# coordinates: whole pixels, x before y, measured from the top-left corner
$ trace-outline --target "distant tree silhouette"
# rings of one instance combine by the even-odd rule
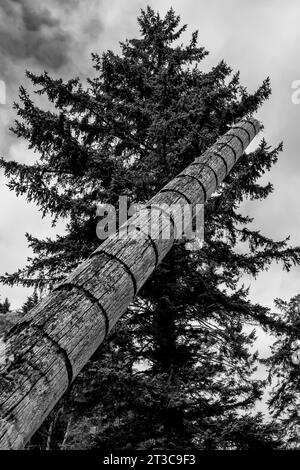
[[[9,312],[10,310],[10,303],[8,299],[9,298],[5,298],[4,302],[1,302],[0,300],[0,312],[1,314],[5,314]]]

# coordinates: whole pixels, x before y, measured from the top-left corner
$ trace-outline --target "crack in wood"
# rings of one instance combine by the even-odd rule
[[[226,136],[232,136],[230,137],[238,139],[241,144],[242,148],[242,150],[243,152],[245,148],[243,140],[237,135],[236,134],[232,134],[228,133],[230,134],[226,134]],[[233,140],[232,138],[230,141]]]
[[[189,205],[192,205],[192,202],[190,200],[184,193],[177,189],[169,188],[170,189],[166,188],[167,189],[163,189],[159,192],[161,193],[168,192],[174,192],[178,194],[182,197],[187,201]]]
[[[227,163],[225,159],[222,155],[215,151],[213,151],[214,155],[217,157],[221,158],[222,162],[224,163],[226,175],[228,174],[228,167]]]
[[[139,231],[145,236],[148,238],[153,248],[155,255],[155,267],[158,265],[159,259],[158,251],[156,245],[154,241],[149,234],[146,234],[140,227],[136,226],[133,224],[129,224],[128,227],[133,227],[138,231]]]
[[[217,143],[214,145],[221,145],[220,149],[219,150],[220,152],[223,148],[227,147],[233,152],[234,156],[234,163],[236,163],[237,159],[237,154],[235,149],[230,144],[230,143],[233,139],[233,136],[228,142],[222,143],[224,142]]]
[[[208,168],[213,172],[216,182],[216,186],[220,185],[219,184],[219,180],[216,172],[210,165],[206,163],[194,161],[190,166],[202,166],[203,168],[207,167]]]
[[[173,233],[176,234],[176,225],[173,217],[172,214],[167,211],[161,207],[154,204],[151,204],[146,206],[146,209],[150,209],[150,210],[154,209],[157,210],[162,213],[166,215],[170,220],[172,224],[173,228]]]
[[[100,248],[100,250],[95,252],[90,255],[90,258],[93,258],[98,256],[101,254],[105,254],[105,255],[113,260],[117,261],[122,265],[125,270],[129,275],[132,281],[133,285],[134,296],[136,295],[137,291],[137,283],[134,275],[131,270],[126,263],[122,260],[116,255],[108,252]]]
[[[8,333],[8,338],[13,332],[14,334],[21,329],[26,328],[34,328],[55,347],[57,351],[64,361],[67,373],[69,385],[73,382],[73,367],[66,351],[62,346],[43,329],[41,325],[35,324],[29,321],[24,321],[15,325]],[[62,286],[58,286],[55,290],[60,288]],[[24,359],[28,364],[30,365],[30,363]],[[41,370],[38,371],[43,374]]]
[[[239,122],[244,123],[250,124],[253,128],[256,135],[257,131],[257,130],[253,122],[249,120],[243,120]]]
[[[241,126],[235,126],[231,129],[234,130],[236,129],[244,131],[247,135],[250,143],[251,139],[251,136],[248,130]]]
[[[27,358],[23,357],[19,355],[14,355],[14,362],[10,365],[7,368],[7,373],[9,374],[17,364],[18,366],[24,363],[28,364],[32,369],[39,373],[42,378],[43,376],[48,383],[49,381],[49,380],[46,374],[38,367],[31,361]]]
[[[182,174],[180,174],[176,177],[179,178],[185,177],[190,178],[197,181],[197,182],[200,186],[203,192],[204,196],[204,202],[206,202],[207,198],[207,193],[204,184],[196,177],[192,175]]]
[[[109,332],[110,327],[109,323],[109,319],[107,314],[105,310],[97,298],[89,291],[81,285],[73,283],[67,282],[69,283],[63,283],[54,288],[53,291],[56,291],[64,289],[71,291],[74,288],[79,290],[84,293],[85,296],[90,300],[93,305],[97,305],[99,308],[105,322],[105,334],[104,339],[106,338]]]

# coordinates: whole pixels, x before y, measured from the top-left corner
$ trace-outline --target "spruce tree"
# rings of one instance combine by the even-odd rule
[[[300,294],[287,301],[280,299],[275,299],[275,304],[277,308],[277,313],[274,313],[274,320],[279,319],[285,323],[285,328],[276,332],[276,339],[272,346],[272,353],[270,357],[263,362],[268,366],[271,393],[268,402],[270,411],[273,416],[279,423],[285,448],[300,449],[300,343]]]
[[[5,298],[4,302],[0,302],[0,312],[1,314],[5,314],[9,312],[10,310],[10,303],[8,299],[9,298]]]
[[[11,312],[9,299],[7,297],[2,303],[0,300],[0,339],[10,327],[14,324],[13,320],[12,315],[10,315]]]
[[[274,261],[282,263],[285,270],[300,262],[300,250],[289,246],[287,240],[275,241],[250,228],[252,219],[240,212],[239,206],[245,199],[258,200],[266,198],[273,190],[272,184],[261,185],[259,179],[277,160],[282,144],[272,149],[263,138],[254,151],[243,156],[205,207],[205,243],[201,250],[190,252],[182,242],[177,243],[145,285],[132,306],[91,360],[35,439],[42,446],[54,448],[89,448],[94,447],[155,449],[164,448],[227,449],[274,448],[280,445],[277,424],[265,424],[262,414],[254,412],[255,402],[261,398],[265,383],[253,377],[258,361],[258,353],[252,351],[256,331],[249,332],[248,324],[260,325],[268,331],[278,331],[285,326],[271,316],[266,307],[250,302],[247,289],[239,284],[244,273],[255,276]],[[100,244],[96,234],[97,217],[96,209],[99,202],[117,205],[120,194],[128,196],[130,203],[144,203],[205,150],[236,121],[257,111],[271,93],[269,78],[251,95],[240,83],[238,73],[234,74],[224,60],[206,73],[199,68],[208,51],[198,45],[198,33],[194,32],[187,46],[178,43],[186,27],[171,8],[163,18],[149,7],[138,16],[141,37],[120,43],[120,55],[109,50],[101,55],[93,54],[95,73],[85,89],[77,78],[67,81],[51,78],[46,72],[40,75],[27,72],[38,94],[48,98],[51,110],[40,109],[24,88],[20,87],[20,101],[15,105],[19,118],[12,129],[16,136],[27,139],[30,148],[37,152],[37,162],[31,166],[1,159],[0,164],[9,180],[10,189],[36,203],[44,215],[52,215],[54,225],[60,217],[67,221],[66,234],[42,240],[27,234],[28,243],[35,255],[24,269],[2,276],[2,282],[12,285],[18,284],[46,290],[62,279]]]
[[[22,315],[24,315],[30,311],[38,302],[39,301],[39,297],[37,291],[35,290],[32,295],[28,296],[26,300],[22,306],[22,310],[21,308]]]

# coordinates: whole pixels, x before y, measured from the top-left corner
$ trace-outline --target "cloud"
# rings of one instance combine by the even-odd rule
[[[29,0],[2,0],[0,7],[0,11],[2,11],[2,17],[0,35],[0,48],[1,54],[5,59],[7,74],[9,67],[9,62],[20,61],[24,64],[27,59],[51,69],[58,69],[66,62],[68,62],[68,56],[71,45],[72,37],[62,27],[61,20],[54,16],[50,9],[46,7],[40,2],[29,2]]]
[[[0,4],[0,79],[6,83],[6,106],[0,106],[0,153],[8,156],[10,147],[15,138],[10,134],[9,129],[15,116],[12,107],[13,102],[17,97],[18,88],[24,80],[24,73],[26,68],[30,68],[35,71],[46,68],[51,71],[58,70],[65,64],[69,62],[69,56],[71,45],[71,36],[63,30],[60,20],[54,16],[49,9],[43,6],[41,2],[30,2],[26,0],[2,0]]]
[[[21,84],[30,90],[32,85],[25,77],[25,70],[28,69],[36,73],[41,73],[46,70],[53,75],[67,79],[74,76],[86,77],[91,70],[90,54],[92,45],[99,43],[99,39],[103,32],[103,26],[101,10],[102,0],[66,0],[62,2],[57,0],[1,0],[0,7],[0,79],[6,83],[7,106],[0,106],[0,154],[5,155],[9,158],[10,148],[14,141],[13,135],[8,131],[16,114],[12,109],[13,101],[17,100],[18,89]],[[39,103],[38,97],[34,97],[38,105]]]

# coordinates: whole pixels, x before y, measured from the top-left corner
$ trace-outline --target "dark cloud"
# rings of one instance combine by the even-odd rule
[[[19,85],[23,85],[30,90],[30,83],[25,77],[25,70],[28,69],[37,74],[46,70],[53,75],[68,79],[74,76],[79,76],[84,79],[90,72],[91,68],[90,53],[94,49],[92,45],[99,42],[99,36],[103,30],[101,15],[102,0],[0,0],[0,80],[5,81],[7,93],[7,105],[0,107],[0,154],[9,156],[11,146],[14,142],[14,136],[8,131],[15,116],[12,105],[17,98]]]
[[[62,31],[56,31],[54,35],[41,35],[36,32],[28,31],[18,37],[15,37],[3,30],[0,33],[0,41],[2,52],[5,50],[5,56],[10,58],[13,61],[22,61],[28,59],[32,59],[45,68],[55,70],[63,66],[68,60],[68,45],[69,39]]]
[[[29,2],[29,0],[1,0],[0,9],[2,20],[0,20],[0,52],[3,57],[12,61],[26,61],[26,59],[30,59],[47,68],[54,69],[58,69],[68,61],[68,56],[71,42],[71,38],[70,34],[63,30],[60,20],[54,16],[50,9],[41,5],[40,2]]]
[[[20,5],[22,18],[25,26],[29,31],[39,31],[43,26],[54,27],[60,24],[59,23],[58,20],[51,17],[51,14],[48,9],[40,7],[38,3],[35,2],[34,6],[36,9],[33,8],[33,3],[31,2],[30,4],[24,0],[9,0],[14,3]]]

